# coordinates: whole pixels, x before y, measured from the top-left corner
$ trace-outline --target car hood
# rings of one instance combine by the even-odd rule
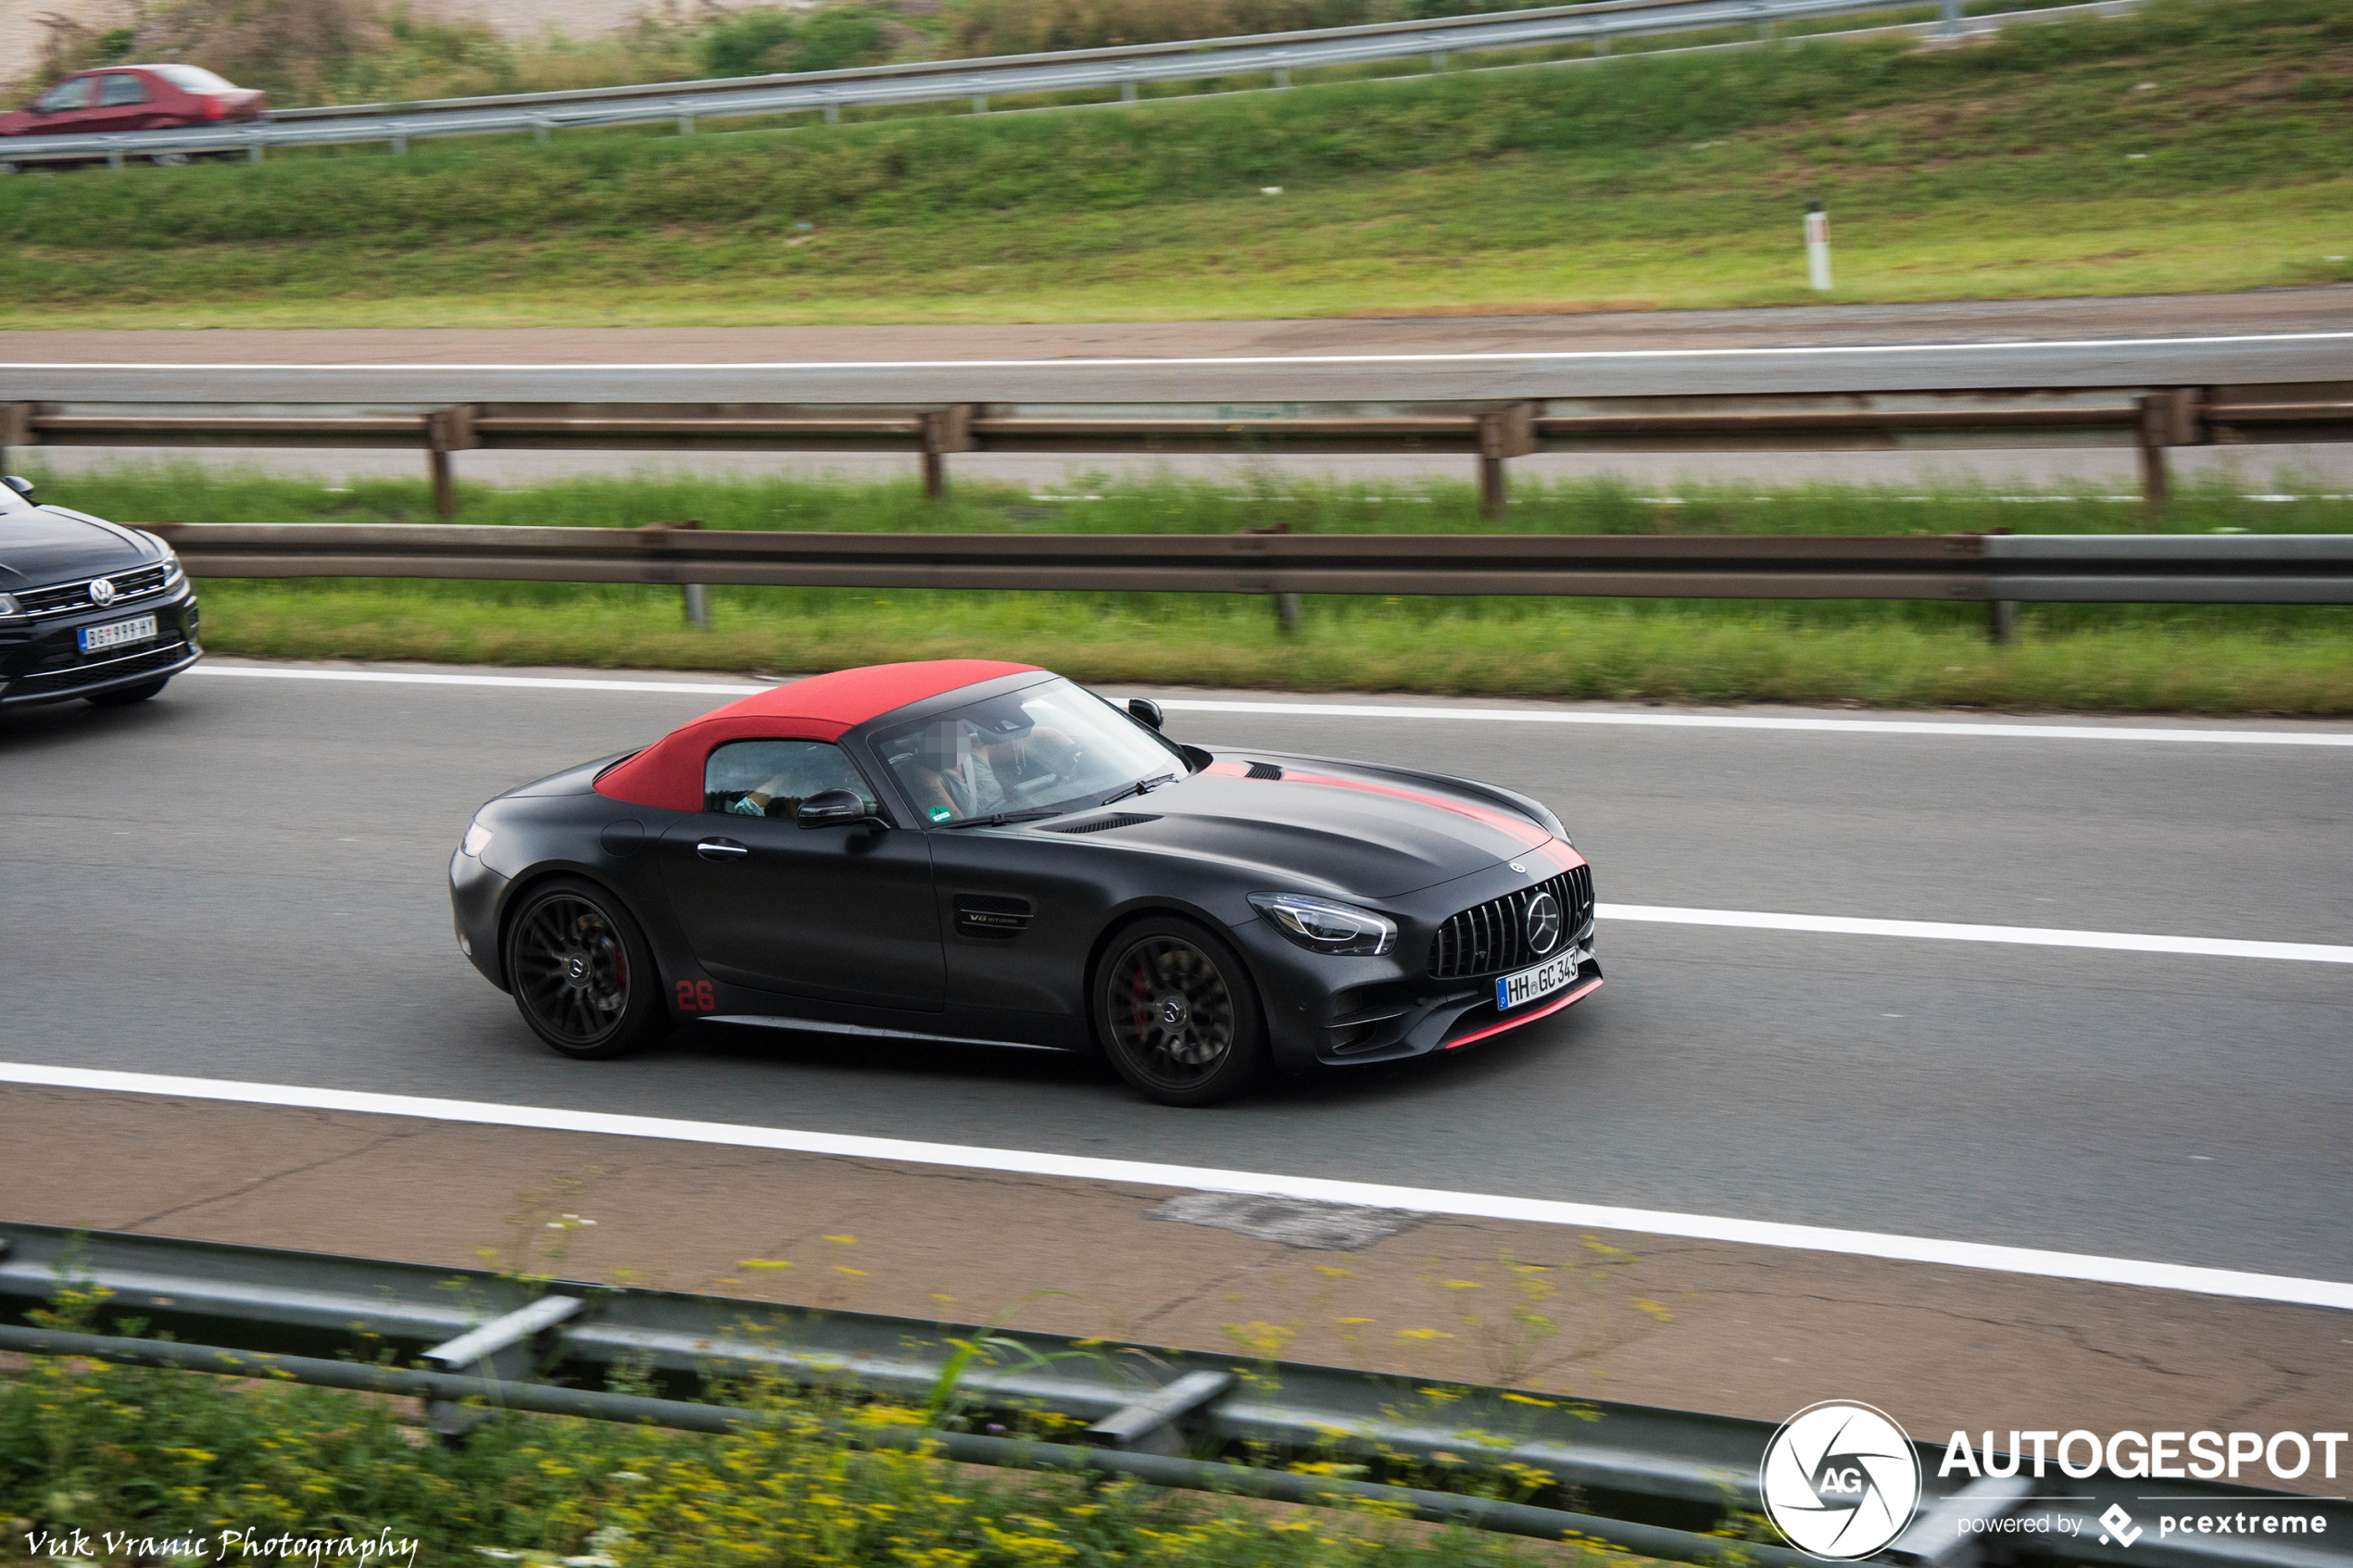
[[[28,587],[131,568],[156,559],[153,545],[136,532],[59,508],[41,507],[0,512],[0,590]]]
[[[1143,819],[1107,834],[1097,842],[1184,853],[1259,872],[1272,891],[1313,883],[1337,895],[1376,899],[1394,897],[1503,863],[1552,839],[1552,833],[1472,784],[1366,765],[1255,752],[1219,754],[1208,768],[1137,798],[1038,825],[1048,832],[1116,814]]]

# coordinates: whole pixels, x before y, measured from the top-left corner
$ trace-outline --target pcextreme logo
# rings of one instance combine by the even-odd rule
[[[1907,1436],[1894,1420],[1872,1406],[1826,1400],[1801,1411],[1776,1431],[1767,1447],[1760,1473],[1760,1489],[1768,1517],[1793,1547],[1809,1557],[1836,1562],[1855,1561],[1876,1554],[1900,1535],[1910,1520],[1922,1488],[1920,1464]]]

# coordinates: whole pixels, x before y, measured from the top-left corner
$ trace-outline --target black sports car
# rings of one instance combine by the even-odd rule
[[[153,696],[200,656],[196,599],[171,548],[155,536],[59,507],[33,505],[28,482],[11,475],[0,483],[0,709],[82,698],[104,707],[132,703]]]
[[[1265,752],[1217,754],[1165,738],[1159,708],[1140,699],[1122,708],[1043,669],[988,660],[951,660],[853,669],[764,691],[702,716],[644,749],[580,765],[493,799],[477,813],[450,865],[458,945],[556,1050],[583,1059],[615,1056],[693,1020],[951,1043],[1101,1049],[1133,1086],[1168,1104],[1202,1105],[1233,1094],[1266,1067],[1364,1064],[1460,1047],[1557,1011],[1597,989],[1591,872],[1548,809],[1514,791],[1421,771]]]

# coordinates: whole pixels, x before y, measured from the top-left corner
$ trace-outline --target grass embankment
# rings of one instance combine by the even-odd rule
[[[1804,197],[1825,198],[1835,221],[1840,300],[1898,300],[2241,288],[2353,279],[2353,11],[2330,0],[2162,0],[2136,16],[2011,29],[1995,43],[1939,52],[1882,41],[1668,56],[1025,116],[943,116],[717,136],[583,132],[550,143],[422,143],[399,159],[372,149],[272,162],[0,181],[0,324],[364,325],[1177,319],[1470,308],[1498,310],[1761,304],[1806,299],[1795,220]]]
[[[563,1418],[495,1417],[452,1451],[414,1424],[416,1404],[281,1384],[240,1384],[208,1375],[37,1360],[0,1379],[0,1562],[75,1562],[107,1568],[150,1563],[288,1559],[332,1563],[594,1562],[620,1568],[702,1562],[803,1568],[1031,1568],[1118,1564],[1228,1568],[1505,1568],[1505,1564],[1636,1562],[1619,1554],[1398,1524],[1360,1510],[1274,1509],[1117,1483],[1090,1487],[1082,1477],[974,1470],[917,1453],[861,1449],[858,1440],[924,1423],[924,1413],[897,1406],[822,1406],[780,1388],[741,1390],[741,1400],[780,1419],[780,1429],[719,1438]],[[280,1546],[286,1535],[301,1541],[365,1541],[378,1555]]]
[[[1103,682],[1713,702],[1745,701],[2313,715],[2353,713],[2353,610],[2334,608],[2025,606],[2016,644],[1990,645],[1983,606],[1918,603],[1307,597],[1297,632],[1285,635],[1265,599],[1214,596],[713,588],[709,631],[686,628],[675,589],[631,586],[309,580],[203,583],[208,645],[217,652],[261,656],[791,671],[917,658],[980,655],[1022,659]],[[1339,485],[1269,481],[1248,492],[1168,482],[1089,485],[1097,499],[1042,499],[1008,487],[960,483],[944,507],[926,507],[912,486],[640,480],[463,491],[462,522],[612,526],[689,517],[717,528],[1222,533],[1277,522],[1317,533],[1487,533],[1469,486],[1450,483]],[[1981,492],[1816,486],[1771,491],[1685,489],[1664,506],[1617,484],[1519,485],[1506,529],[1530,533],[1931,533],[1990,529],[2095,533],[2142,527],[2139,507],[2054,491],[2029,506]],[[422,484],[377,482],[337,492],[280,480],[223,478],[184,469],[56,482],[44,493],[64,503],[123,520],[429,521]],[[2177,531],[2335,532],[2353,530],[2353,503],[2318,499],[2270,504],[2193,485],[2160,523]]]

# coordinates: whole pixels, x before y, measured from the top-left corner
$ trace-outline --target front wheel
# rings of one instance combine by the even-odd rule
[[[1255,991],[1244,964],[1230,947],[1190,921],[1165,918],[1146,921],[1119,934],[1099,972],[1095,993],[1098,1031],[1107,1055],[1119,1073],[1142,1094],[1163,1104],[1190,1108],[1214,1104],[1239,1093],[1257,1078],[1265,1066],[1265,1047]]]
[[[511,919],[505,946],[508,985],[524,1020],[544,1042],[561,1054],[585,1060],[620,1057],[660,1037],[667,1029],[658,974],[648,943],[621,903],[609,893],[581,879],[564,878],[534,889]]]

